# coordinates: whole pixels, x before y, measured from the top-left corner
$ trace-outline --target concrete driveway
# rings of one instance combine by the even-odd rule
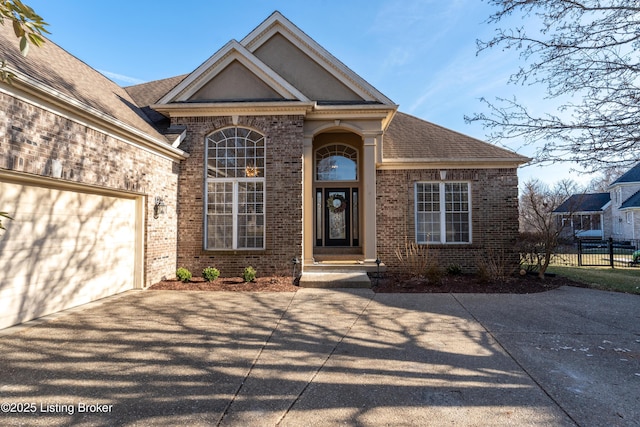
[[[157,291],[131,292],[46,319],[0,332],[0,425],[83,425],[154,426],[177,425],[287,426],[346,425],[362,426],[469,425],[640,426],[640,296],[565,287],[550,292],[526,295],[429,294],[375,294],[369,290],[331,290],[301,289],[296,293],[222,293]]]

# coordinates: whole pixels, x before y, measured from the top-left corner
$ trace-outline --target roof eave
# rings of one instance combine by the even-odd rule
[[[56,107],[69,112],[89,122],[105,128],[110,132],[122,138],[128,139],[176,160],[183,160],[190,156],[187,153],[168,144],[165,140],[151,136],[143,131],[76,99],[64,94],[17,70],[8,67],[10,72],[14,74],[11,85],[5,87],[18,90],[31,97],[39,100],[43,100]],[[18,95],[10,90],[6,92],[12,95]],[[0,90],[4,91],[1,85]]]
[[[149,107],[168,117],[191,117],[214,116],[253,115],[306,115],[312,110],[315,104],[314,102],[291,101],[257,102],[217,102],[154,104]]]
[[[459,169],[466,169],[470,168],[483,169],[506,168],[510,169],[517,168],[523,164],[527,163],[530,159],[523,157],[519,159],[489,158],[462,158],[458,159],[444,158],[435,158],[423,159],[411,158],[383,159],[383,161],[377,164],[377,169],[434,169],[438,168]]]

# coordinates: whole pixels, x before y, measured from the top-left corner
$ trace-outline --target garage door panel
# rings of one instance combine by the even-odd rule
[[[23,249],[26,244],[43,248],[58,247],[65,249],[79,246],[96,245],[104,246],[122,242],[128,240],[133,241],[136,237],[130,233],[135,227],[135,210],[129,208],[115,215],[84,219],[71,215],[24,215],[24,207],[20,207],[17,213],[10,212],[15,220],[5,224],[9,230],[2,237],[2,251]]]
[[[136,218],[138,200],[10,183],[0,182],[0,206],[16,219],[3,222],[8,230],[0,235],[0,264],[7,267],[0,269],[0,328],[98,299],[133,288],[135,279],[138,224]]]

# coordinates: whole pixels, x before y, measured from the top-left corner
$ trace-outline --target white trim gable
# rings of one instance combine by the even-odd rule
[[[295,100],[305,102],[309,102],[308,98],[293,86],[256,57],[237,41],[232,40],[201,65],[175,87],[159,100],[157,104],[168,104],[174,102],[185,102],[223,70],[234,61],[238,61],[271,88],[287,100]]]
[[[297,27],[280,13],[276,11],[240,42],[244,46],[251,52],[254,52],[274,35],[278,33],[300,49],[320,66],[364,100],[371,102],[379,102],[386,105],[395,105],[392,101],[350,69]]]

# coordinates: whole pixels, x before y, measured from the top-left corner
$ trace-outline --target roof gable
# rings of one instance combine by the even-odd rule
[[[234,60],[202,86],[190,97],[190,101],[227,100],[241,100],[266,99],[270,100],[275,99],[280,100],[284,99],[283,95],[279,93],[252,72],[244,65],[240,61]]]
[[[281,34],[276,33],[253,53],[272,69],[291,83],[310,99],[317,101],[365,101],[364,97],[357,94],[338,78],[333,75]]]
[[[187,102],[192,101],[195,95],[200,94],[195,100],[204,101],[203,94],[217,95],[216,91],[207,91],[206,87],[220,75],[225,73],[231,64],[236,63],[233,67],[237,68],[241,65],[244,71],[242,79],[246,81],[251,81],[253,86],[261,89],[254,99],[260,99],[260,95],[269,89],[271,94],[276,94],[282,99],[304,101],[309,101],[304,95],[288,82],[268,67],[236,41],[232,40],[228,43],[183,80],[158,101],[159,105],[175,102]],[[229,88],[225,91],[224,98],[206,99],[213,102],[225,100],[234,95],[235,88],[238,100],[246,100],[250,98],[245,88],[239,87]],[[263,84],[257,85],[258,79]]]
[[[309,102],[313,101],[362,104],[373,103],[395,106],[392,102],[363,79],[343,64],[278,12],[275,12],[240,42],[233,40],[228,43],[161,98],[156,104],[184,103],[192,101],[203,102],[256,101],[273,100]],[[240,75],[231,77],[230,68],[241,71]]]

